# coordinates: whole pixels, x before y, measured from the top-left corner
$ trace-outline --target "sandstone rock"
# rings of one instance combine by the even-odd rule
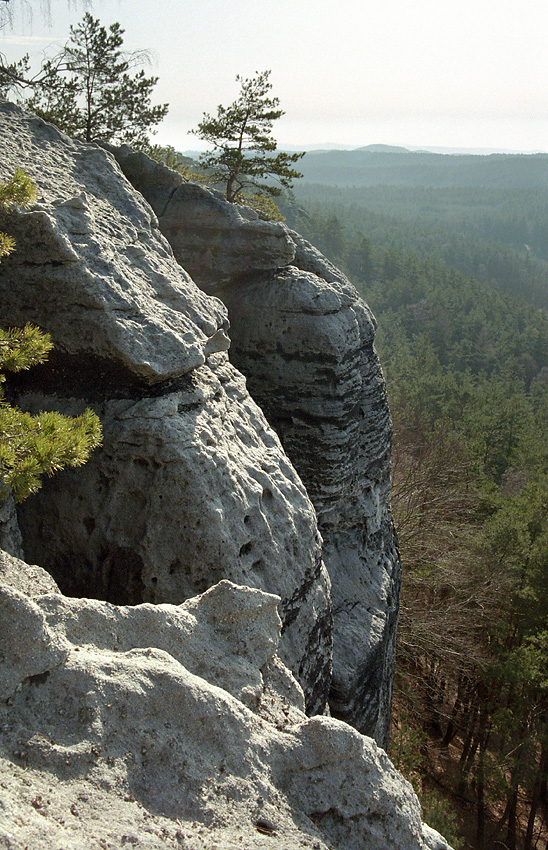
[[[355,289],[344,273],[339,269],[330,261],[316,248],[296,231],[292,230],[290,232],[291,238],[296,247],[295,257],[292,264],[303,271],[308,271],[327,282],[337,282],[353,290]],[[372,313],[363,301],[362,311],[366,312],[374,330],[376,327],[376,323]]]
[[[21,532],[18,523],[15,504],[11,494],[0,506],[0,549],[16,557],[23,557],[22,541]]]
[[[43,612],[24,595],[11,588],[0,586],[0,632],[2,639],[0,646],[0,701],[5,701],[11,698],[23,681],[28,680],[37,682],[48,676],[51,669],[57,666],[68,657],[68,650],[60,639],[51,633],[46,624]]]
[[[1,105],[2,180],[20,165],[39,183],[40,201],[30,213],[11,215],[19,246],[0,282],[5,322],[36,321],[53,334],[57,347],[52,366],[11,387],[21,405],[75,413],[91,402],[104,421],[105,445],[82,470],[63,472],[20,511],[25,544],[33,559],[49,566],[64,590],[107,600],[66,598],[41,570],[3,556],[0,562],[0,843],[7,848],[104,848],[108,846],[223,848],[441,850],[441,836],[421,826],[419,802],[376,744],[339,720],[302,714],[323,709],[330,670],[331,602],[314,512],[300,480],[226,354],[226,312],[219,302],[200,293],[176,263],[149,207],[130,189],[107,152],[71,141],[41,121],[25,117],[15,106]],[[370,678],[371,719],[380,740],[382,692],[389,690],[391,639],[380,566],[396,586],[397,563],[389,560],[390,528],[383,493],[384,456],[378,455],[378,477],[373,474],[376,435],[353,425],[355,409],[382,425],[385,410],[382,385],[372,360],[365,368],[357,352],[371,352],[372,319],[344,279],[308,246],[295,244],[284,227],[264,225],[246,211],[229,212],[219,195],[195,191],[193,218],[215,222],[210,237],[197,246],[197,273],[228,290],[238,283],[297,283],[301,271],[274,272],[293,260],[307,267],[304,300],[291,295],[296,324],[280,322],[288,337],[299,325],[322,340],[329,357],[321,369],[315,348],[309,357],[321,388],[315,397],[296,342],[277,346],[280,388],[290,388],[284,435],[305,457],[326,530],[339,523],[331,539],[341,564],[338,591],[358,612],[342,645],[348,665],[351,629],[356,648],[348,681],[363,686],[357,674],[371,639],[360,644],[367,605],[382,683]],[[320,475],[304,449],[313,431],[302,427],[320,416],[320,432],[333,430],[334,442],[317,440],[331,457]],[[354,446],[359,473],[371,476],[371,493],[365,494],[346,471],[347,446]],[[349,396],[325,393],[325,382],[343,375]],[[302,404],[283,362],[294,359],[303,394]],[[357,439],[355,446],[330,419],[342,413]],[[357,363],[359,374],[347,377],[345,361]],[[201,598],[169,606],[203,589]],[[366,523],[353,525],[355,504]],[[337,469],[349,487],[337,489]],[[349,338],[340,363],[337,349]]]
[[[145,155],[123,147],[111,149],[125,174],[135,188],[140,191],[151,205],[158,218],[161,231],[167,238],[179,263],[185,268],[204,291],[214,294],[226,283],[244,278],[257,271],[285,266],[295,257],[295,245],[284,225],[261,220],[255,212],[246,207],[228,204],[221,193],[183,180],[180,175],[153,161]]]
[[[23,503],[19,510],[27,558],[44,566],[68,595],[92,596],[123,604],[182,601],[224,578],[280,595],[284,634],[281,654],[306,690],[308,711],[323,711],[331,672],[331,608],[329,580],[321,559],[321,546],[313,508],[299,479],[262,414],[247,393],[243,379],[221,353],[163,395],[110,399],[94,405],[103,423],[103,446],[82,469],[67,471],[44,483],[43,490]],[[68,398],[30,395],[18,399],[30,411],[52,407],[75,415],[84,403]]]
[[[0,108],[0,130],[3,134],[1,176],[8,177],[19,165],[38,183],[41,209],[9,217],[19,241],[11,265],[3,263],[0,290],[4,320],[18,324],[31,320],[52,334],[57,347],[52,366],[23,373],[11,385],[22,407],[75,413],[94,405],[104,424],[104,445],[84,468],[55,477],[21,507],[20,519],[27,558],[49,569],[65,593],[99,597],[116,603],[179,602],[226,578],[280,595],[284,631],[280,652],[303,686],[309,712],[324,711],[331,670],[331,597],[313,508],[300,481],[263,416],[246,391],[245,382],[217,348],[226,348],[226,307],[197,288],[174,259],[168,244],[158,231],[154,213],[123,176],[111,155],[100,148],[73,141],[38,119],[29,118],[11,104]]]
[[[47,571],[36,565],[29,565],[21,559],[13,556],[5,550],[0,549],[0,582],[8,585],[12,588],[32,598],[49,593],[60,593],[59,587]]]
[[[302,714],[302,695],[288,672],[268,685],[280,627],[273,596],[224,582],[182,605],[120,607],[93,600],[67,599],[57,593],[30,598],[4,584],[1,597],[18,602],[17,623],[23,635],[32,633],[38,646],[56,642],[62,654],[42,657],[41,672],[31,674],[11,635],[0,630],[0,647],[12,674],[8,701],[0,702],[0,809],[0,845],[18,850],[39,850],[48,845],[69,849],[127,845],[153,849],[176,845],[188,850],[273,847],[282,850],[363,850],[433,850],[436,833],[422,829],[419,804],[411,789],[373,742],[338,720],[320,717],[308,719]],[[254,695],[240,685],[247,680],[254,684]],[[274,693],[278,704],[269,705]]]
[[[390,463],[391,425],[383,377],[373,346],[374,325],[369,309],[341,273],[336,280],[328,262],[299,237],[301,260],[315,272],[300,270],[294,266],[222,289],[221,295],[230,312],[232,341],[231,360],[247,376],[249,391],[260,404],[301,477],[314,504],[323,541],[323,557],[332,582],[334,613],[333,680],[330,701],[331,711],[386,746],[388,740],[400,573],[390,511]],[[329,275],[329,283],[317,274]]]
[[[332,712],[386,746],[388,738],[400,578],[400,568],[390,513],[390,461],[391,427],[383,377],[373,346],[375,319],[345,275],[300,235],[278,224],[262,225],[252,233],[240,223],[247,211],[224,201],[218,193],[184,183],[178,175],[127,149],[113,150],[125,174],[153,206],[177,257],[201,287],[218,295],[229,308],[232,362],[246,375],[250,391],[281,438],[284,448],[300,475],[315,506],[324,543],[324,559],[332,581],[334,608],[334,673],[330,702]],[[284,234],[293,244],[292,252],[272,254],[272,233]],[[243,260],[251,254],[257,261]]]
[[[433,829],[428,824],[423,824],[423,839],[428,850],[451,850],[451,848],[445,839],[440,833]]]
[[[0,134],[2,138],[0,180],[5,181],[21,166],[37,185],[38,201],[30,211],[13,211],[9,214],[9,231],[17,241],[17,251],[3,261],[0,288],[3,324],[18,325],[31,321],[49,330],[57,347],[53,363],[59,368],[83,371],[88,384],[100,374],[117,384],[136,379],[152,383],[185,373],[204,363],[207,353],[227,349],[226,312],[219,301],[205,297],[173,259],[171,249],[158,231],[157,219],[139,193],[131,191],[109,154],[97,147],[73,141],[37,118],[26,117],[16,105],[0,102]],[[0,229],[8,229],[5,213],[0,222]]]

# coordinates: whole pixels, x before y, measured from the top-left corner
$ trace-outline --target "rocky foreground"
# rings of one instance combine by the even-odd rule
[[[303,691],[276,655],[281,624],[277,611],[278,597],[224,581],[179,606],[145,604],[133,607],[62,596],[46,572],[5,555],[0,560],[0,630],[3,656],[0,689],[0,723],[2,732],[0,798],[0,846],[10,848],[108,848],[115,847],[248,848],[376,850],[442,850],[448,846],[436,833],[421,824],[420,807],[410,785],[394,769],[384,751],[344,722],[323,716],[305,717]]]
[[[56,347],[48,363],[9,381],[12,399],[29,411],[51,408],[74,414],[91,405],[102,419],[105,442],[84,468],[59,474],[19,508],[18,522],[5,504],[0,517],[0,644],[0,846],[8,848],[182,847],[193,848],[292,847],[443,850],[447,843],[421,822],[418,800],[378,745],[387,741],[399,578],[389,505],[390,425],[383,380],[373,348],[374,321],[352,286],[321,255],[282,225],[271,224],[129,151],[114,152],[134,189],[109,151],[70,140],[52,127],[3,102],[0,106],[0,181],[22,166],[38,186],[38,201],[28,212],[12,212],[0,228],[14,233],[18,250],[0,266],[0,298],[3,326],[33,321],[51,334]]]

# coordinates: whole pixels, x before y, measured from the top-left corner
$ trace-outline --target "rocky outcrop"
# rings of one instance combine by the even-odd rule
[[[24,168],[38,187],[38,201],[29,212],[9,214],[9,231],[16,240],[17,250],[2,266],[2,323],[17,326],[29,321],[46,324],[66,369],[85,371],[86,383],[102,378],[122,385],[132,379],[153,384],[185,373],[203,364],[208,353],[228,349],[226,312],[220,303],[197,290],[186,271],[174,267],[172,254],[166,242],[159,237],[156,218],[140,194],[128,191],[127,181],[111,163],[108,155],[98,147],[75,143],[38,119],[22,118],[17,106],[1,103],[2,152],[0,166],[0,179],[9,179],[17,166]],[[7,227],[5,214],[0,227]]]
[[[122,604],[159,603],[186,599],[224,578],[280,595],[284,632],[281,655],[305,687],[309,712],[324,710],[331,670],[331,601],[314,514],[304,488],[259,409],[248,395],[243,378],[221,354],[159,395],[115,398],[93,403],[103,422],[103,446],[81,470],[68,471],[47,483],[41,493],[21,505],[19,512],[26,556],[46,567],[69,595],[95,597]],[[27,393],[20,400],[30,412],[51,407],[76,414],[82,401]]]
[[[421,824],[419,801],[376,743],[339,719],[321,715],[331,682],[331,639],[336,635],[333,707],[385,741],[399,568],[391,534],[387,480],[389,424],[382,380],[372,346],[373,322],[368,310],[342,275],[297,235],[227,205],[218,194],[184,184],[164,169],[156,173],[156,207],[167,230],[169,200],[178,253],[189,244],[188,262],[204,288],[221,294],[234,320],[234,361],[240,360],[315,500],[315,511],[302,481],[228,355],[227,307],[200,291],[175,259],[151,208],[126,181],[108,151],[75,142],[9,104],[0,104],[0,181],[21,165],[38,185],[39,201],[29,212],[11,212],[8,229],[17,237],[17,252],[2,263],[0,281],[3,323],[35,322],[52,334],[56,348],[48,363],[10,381],[11,398],[30,411],[53,408],[72,414],[92,405],[103,422],[104,444],[81,470],[60,473],[19,508],[25,554],[48,569],[24,563],[12,504],[0,515],[0,539],[13,553],[0,552],[0,846],[14,850],[40,850],[47,845],[79,850],[130,845],[156,850],[168,846],[190,850],[273,847],[282,850],[450,850],[440,835]],[[334,583],[333,592],[323,562],[316,510]]]
[[[344,723],[328,717],[305,717],[303,691],[276,655],[281,623],[277,613],[278,597],[225,581],[178,606],[144,604],[132,608],[63,596],[43,571],[4,555],[0,559],[0,752],[0,845],[13,850],[40,850],[47,845],[72,850],[127,846],[197,850],[249,850],[266,847],[282,850],[451,850],[439,835],[421,824],[419,804],[409,784],[395,771],[382,749]]]
[[[228,204],[221,193],[187,182],[177,173],[151,160],[142,152],[133,152],[129,147],[115,148],[104,146],[115,155],[125,174],[135,188],[144,195],[161,222],[161,230],[168,240],[177,259],[204,291],[214,294],[227,283],[241,280],[259,271],[285,266],[295,258],[295,245],[286,228],[263,221],[249,208]]]
[[[127,148],[113,151],[126,175],[151,203],[177,258],[203,289],[220,297],[230,310],[231,360],[246,377],[252,397],[260,404],[303,481],[315,507],[323,540],[323,557],[332,582],[334,610],[333,678],[330,699],[331,711],[385,745],[388,739],[400,576],[400,568],[390,513],[390,460],[391,426],[383,377],[373,345],[375,325],[371,313],[344,275],[304,239],[280,224],[261,222],[251,210],[226,203],[216,192],[184,182],[180,176]]]
[[[326,281],[315,273],[291,267],[222,293],[231,316],[233,343],[231,358],[248,377],[248,387],[265,412],[300,475],[315,507],[323,540],[323,557],[332,581],[334,622],[333,678],[330,697],[331,711],[384,744],[388,741],[400,574],[390,512],[390,458],[391,426],[382,373],[373,348],[374,326],[366,306],[346,281]]]
[[[18,325],[31,320],[52,335],[56,348],[48,363],[20,376],[10,387],[19,404],[30,410],[53,408],[72,414],[91,404],[103,422],[104,444],[83,470],[65,472],[45,484],[41,492],[26,501],[19,515],[26,555],[48,569],[64,592],[96,597],[116,603],[177,603],[226,578],[280,596],[283,633],[279,652],[303,686],[309,713],[324,710],[331,669],[331,604],[329,580],[323,564],[315,514],[303,485],[240,376],[227,360],[226,307],[201,292],[176,262],[149,206],[124,178],[110,154],[94,146],[74,142],[40,120],[24,116],[16,106],[0,104],[0,133],[3,139],[0,180],[6,180],[20,165],[38,185],[38,203],[29,211],[10,213],[9,228],[17,240],[17,251],[2,263],[0,286],[3,322]]]

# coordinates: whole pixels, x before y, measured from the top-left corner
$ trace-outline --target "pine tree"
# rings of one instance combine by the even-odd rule
[[[36,195],[35,188],[29,178],[21,169],[17,169],[13,177],[6,184],[0,184],[0,210],[8,211],[15,206],[21,206],[26,207],[33,201]],[[9,254],[14,250],[15,244],[14,239],[4,232],[0,232],[0,258]]]
[[[136,147],[148,147],[150,130],[164,118],[168,110],[168,104],[151,106],[151,93],[159,78],[145,76],[144,70],[133,73],[134,67],[147,59],[145,52],[129,53],[122,50],[124,30],[116,22],[107,29],[87,12],[79,25],[70,28],[70,39],[58,55],[44,62],[35,80],[14,81],[34,85],[34,93],[26,102],[26,107],[42,118],[53,123],[68,134],[86,141],[104,140],[116,144],[126,143]],[[8,85],[4,68],[4,87]]]
[[[27,325],[23,328],[0,330],[0,506],[11,491],[18,502],[40,488],[40,475],[53,474],[67,466],[79,466],[87,460],[92,449],[99,445],[101,440],[101,427],[97,416],[89,409],[79,417],[68,417],[56,412],[43,412],[34,416],[8,404],[2,390],[6,371],[16,372],[45,361],[52,346],[49,336],[32,325]],[[18,169],[11,180],[0,186],[0,211],[8,212],[13,206],[28,206],[35,196],[35,188],[22,170]],[[15,248],[14,240],[5,233],[0,233],[0,257],[9,255]]]
[[[272,124],[285,113],[279,107],[279,99],[268,96],[272,86],[269,80],[270,71],[264,71],[247,80],[237,75],[236,80],[242,84],[238,99],[228,107],[218,106],[216,117],[205,113],[194,134],[211,145],[214,150],[200,156],[201,166],[212,172],[211,179],[225,186],[227,200],[231,202],[245,202],[244,196],[247,187],[263,195],[280,196],[282,188],[290,188],[292,180],[303,176],[291,167],[305,154],[279,152],[275,155],[277,144],[272,135]],[[279,185],[261,182],[264,177],[273,177]]]

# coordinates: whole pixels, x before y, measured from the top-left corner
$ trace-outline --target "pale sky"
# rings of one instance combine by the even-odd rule
[[[154,60],[149,73],[159,76],[154,102],[168,102],[171,110],[154,139],[182,150],[199,147],[199,141],[187,132],[198,124],[204,111],[213,112],[219,103],[227,105],[237,96],[236,74],[247,77],[270,68],[274,94],[287,114],[276,123],[274,135],[279,144],[302,146],[325,143],[357,146],[377,144],[548,151],[548,2],[540,0],[338,0],[93,0],[89,11],[105,25],[118,21],[125,30],[125,46],[130,49],[150,48]],[[71,25],[81,20],[86,4],[77,0],[51,0],[51,22],[45,24],[38,0],[30,0],[32,21],[15,8],[14,26],[0,31],[0,49],[11,62],[26,52],[40,54],[51,42],[65,43]]]

